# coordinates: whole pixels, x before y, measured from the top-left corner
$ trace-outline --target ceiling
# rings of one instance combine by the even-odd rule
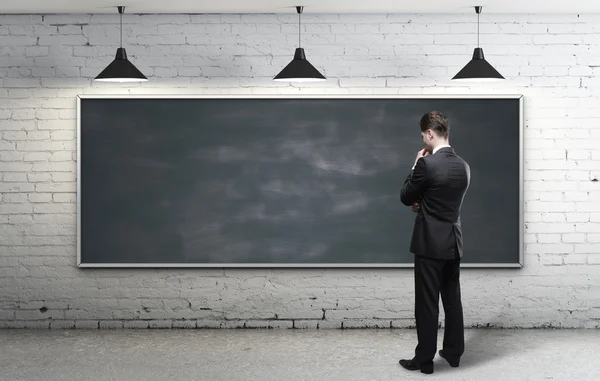
[[[474,12],[474,5],[483,5],[483,13],[559,13],[584,14],[595,13],[600,14],[600,1],[596,0],[551,1],[545,0],[474,0],[479,3],[474,4],[472,0],[364,0],[168,0],[33,0],[0,0],[0,13],[115,13],[117,4],[126,6],[126,13],[295,13],[295,5],[305,5],[304,13],[467,13]],[[293,1],[302,2],[297,4]]]

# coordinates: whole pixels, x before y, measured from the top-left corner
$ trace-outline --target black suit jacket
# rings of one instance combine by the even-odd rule
[[[463,239],[461,225],[460,213],[464,197],[470,183],[470,166],[449,147],[443,147],[434,154],[420,158],[406,179],[400,195],[401,202],[409,206],[420,199],[420,208],[415,219],[415,223],[410,247],[410,251],[416,255],[434,258],[454,258],[457,252],[462,259],[463,251]]]

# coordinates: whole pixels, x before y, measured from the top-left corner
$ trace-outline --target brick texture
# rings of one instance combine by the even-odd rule
[[[476,19],[466,15],[305,15],[303,19],[303,45],[311,62],[330,78],[326,83],[297,85],[271,82],[271,78],[290,61],[297,41],[296,15],[125,15],[123,41],[131,60],[151,81],[132,85],[94,83],[92,79],[113,59],[118,42],[118,17],[109,15],[0,15],[0,327],[57,329],[198,328],[394,328],[413,327],[414,290],[412,269],[379,270],[209,269],[138,270],[130,269],[85,270],[76,268],[76,161],[76,94],[523,94],[525,98],[525,267],[521,269],[464,269],[462,273],[463,301],[466,325],[478,327],[600,327],[600,41],[600,17],[589,15],[486,15],[481,26],[481,43],[487,58],[508,80],[496,84],[451,83],[450,78],[469,60],[476,43]]]

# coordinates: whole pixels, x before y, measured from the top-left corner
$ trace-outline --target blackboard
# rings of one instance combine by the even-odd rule
[[[78,101],[78,267],[413,267],[413,256],[409,249],[415,214],[399,201],[399,192],[421,146],[419,119],[427,111],[439,110],[449,118],[451,126],[450,144],[471,166],[471,184],[463,204],[462,221],[464,240],[463,267],[519,267],[523,265],[522,96],[292,97],[79,96]]]

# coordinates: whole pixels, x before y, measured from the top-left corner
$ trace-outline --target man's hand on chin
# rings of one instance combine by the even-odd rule
[[[418,152],[415,161],[415,167],[417,162],[420,158],[421,158],[429,155],[429,151],[425,148],[424,148],[419,151]]]

